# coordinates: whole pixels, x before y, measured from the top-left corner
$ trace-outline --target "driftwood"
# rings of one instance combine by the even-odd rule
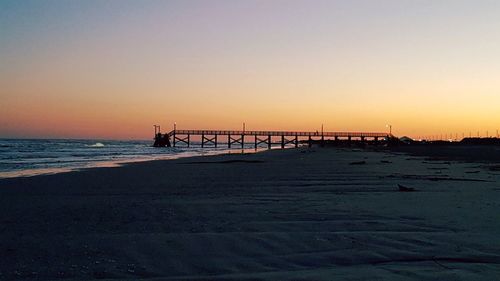
[[[416,189],[411,187],[407,187],[399,184],[398,183],[399,191],[404,192],[411,192],[416,191]]]

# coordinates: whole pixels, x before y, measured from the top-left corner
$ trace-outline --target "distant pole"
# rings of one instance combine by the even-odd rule
[[[243,134],[245,134],[245,122],[243,122]]]
[[[321,145],[323,148],[324,144],[324,127],[322,123],[321,128]]]
[[[173,132],[172,137],[173,143],[173,147],[175,147],[176,143],[176,122],[174,122]]]
[[[387,123],[386,127],[389,128],[389,134],[392,135],[392,125],[388,124]]]
[[[496,137],[499,138],[499,130],[497,128],[496,133]]]

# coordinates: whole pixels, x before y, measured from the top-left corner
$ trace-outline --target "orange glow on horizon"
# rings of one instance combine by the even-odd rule
[[[239,129],[244,121],[248,130],[296,130],[317,131],[324,123],[326,131],[387,131],[386,124],[392,124],[394,135],[426,138],[444,135],[495,135],[500,126],[500,84],[497,77],[500,72],[500,44],[498,8],[494,3],[454,3],[452,10],[445,2],[423,5],[419,2],[355,3],[348,1],[326,1],[313,5],[307,1],[288,3],[286,10],[275,1],[251,2],[228,1],[216,6],[201,2],[197,5],[172,1],[148,2],[140,7],[131,4],[105,5],[99,2],[89,5],[83,0],[78,8],[63,2],[56,4],[37,2],[3,9],[2,43],[0,56],[0,137],[135,139],[151,139],[153,134],[153,124],[161,124],[163,131],[171,130],[174,121],[183,129]]]

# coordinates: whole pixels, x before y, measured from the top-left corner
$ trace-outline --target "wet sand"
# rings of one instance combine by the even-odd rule
[[[241,155],[237,154],[129,164],[123,167],[99,168],[54,175],[0,180],[0,280],[104,279],[203,280],[496,280],[500,274],[500,173],[498,163],[458,162],[404,154],[333,148],[302,148]],[[416,189],[412,192],[400,192],[397,184]]]

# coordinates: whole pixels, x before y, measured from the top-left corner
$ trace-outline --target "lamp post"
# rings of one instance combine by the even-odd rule
[[[392,125],[388,124],[385,126],[390,129],[389,130],[390,135],[392,135]]]
[[[174,122],[174,133],[176,130],[176,122]]]

